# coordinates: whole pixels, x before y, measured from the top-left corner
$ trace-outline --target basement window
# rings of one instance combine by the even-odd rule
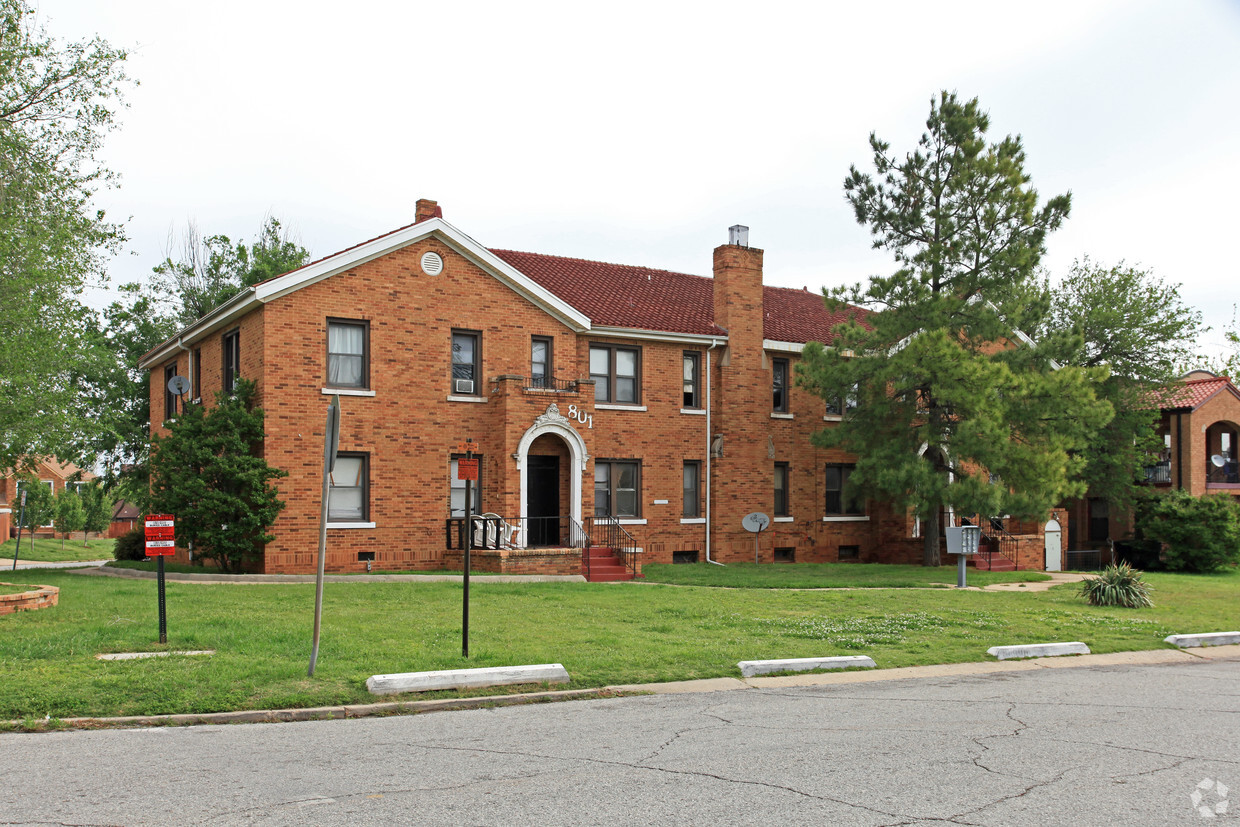
[[[841,562],[854,561],[858,561],[860,557],[860,547],[856,545],[841,545],[838,549],[838,560]]]
[[[696,550],[682,550],[680,551],[673,551],[672,560],[672,564],[688,564],[697,563],[699,559],[699,552]]]
[[[775,563],[791,563],[795,562],[795,547],[774,548],[773,557]]]

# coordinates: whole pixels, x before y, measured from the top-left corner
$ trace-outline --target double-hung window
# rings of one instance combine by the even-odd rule
[[[329,476],[328,521],[333,522],[367,522],[369,518],[368,499],[369,455],[365,453],[339,452],[334,467]]]
[[[639,494],[640,476],[640,465],[637,461],[603,460],[595,462],[595,517],[636,518],[640,516]]]
[[[700,391],[701,381],[701,353],[696,351],[685,351],[683,355],[683,390],[682,407],[688,409],[697,409],[702,407]]]
[[[789,360],[782,358],[772,358],[772,388],[773,392],[772,403],[772,411],[780,413],[788,413],[789,405],[788,394]]]
[[[701,516],[701,488],[700,481],[701,463],[697,461],[685,461],[683,465],[683,508],[682,517],[687,518],[696,518]]]
[[[790,515],[789,492],[789,464],[785,462],[776,462],[774,468],[774,516],[781,517]]]
[[[223,364],[222,371],[222,388],[227,393],[232,393],[235,387],[236,381],[240,374],[240,330],[233,330],[223,336],[222,341]]]
[[[169,420],[175,418],[176,414],[176,396],[170,388],[170,382],[176,375],[176,362],[166,365],[164,371],[164,400],[165,404],[164,419]]]
[[[453,455],[450,462],[450,488],[449,515],[453,518],[464,518],[466,501],[466,481],[459,479],[458,464],[459,455]],[[471,483],[471,514],[476,515],[482,513],[482,483],[481,472],[482,464],[479,460],[479,479]],[[481,460],[481,454],[472,454],[474,459]]]
[[[365,389],[369,388],[369,355],[368,351],[369,323],[364,321],[329,319],[327,325],[327,385],[334,388]]]
[[[478,395],[481,391],[481,333],[475,331],[453,330],[451,344],[451,393],[462,395]]]
[[[595,382],[595,402],[609,402],[629,404],[638,404],[639,400],[638,380],[639,374],[640,351],[636,349],[609,345],[591,345],[589,349],[590,376]]]
[[[825,471],[825,516],[855,516],[864,515],[864,504],[856,495],[847,490],[850,476],[854,466],[839,464],[828,464]]]
[[[553,338],[543,336],[534,336],[531,340],[531,381],[530,386],[534,388],[547,388],[552,386],[552,372]]]

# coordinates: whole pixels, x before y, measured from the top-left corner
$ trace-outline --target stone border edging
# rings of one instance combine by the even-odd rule
[[[901,667],[874,670],[790,675],[741,679],[727,677],[653,684],[613,685],[600,688],[464,698],[394,702],[295,709],[116,717],[108,718],[87,717],[58,719],[66,728],[81,729],[120,727],[292,722],[473,709],[559,701],[596,699],[642,695],[701,693],[757,688],[761,689],[948,677],[1046,669],[1195,663],[1240,659],[1240,645],[1225,645],[1195,651],[1164,649],[1084,655],[1066,660],[1040,659]],[[20,729],[24,721],[9,721],[11,727]]]
[[[0,594],[0,615],[12,614],[23,611],[33,611],[52,607],[58,605],[59,587],[24,584],[0,583],[0,586],[12,586],[29,590],[7,594]]]
[[[1070,655],[1085,655],[1091,653],[1089,648],[1084,642],[1058,642],[1016,645],[994,646],[987,649],[987,653],[1001,660],[1027,658],[1054,657]]]

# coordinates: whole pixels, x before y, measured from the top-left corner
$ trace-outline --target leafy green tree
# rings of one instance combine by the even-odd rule
[[[269,466],[256,452],[264,436],[263,409],[254,407],[255,383],[239,378],[233,394],[217,393],[215,405],[208,409],[199,404],[189,404],[171,427],[168,437],[154,437],[151,457],[152,507],[156,512],[176,515],[178,540],[181,544],[192,543],[196,557],[214,560],[225,571],[237,571],[261,554],[261,546],[273,538],[268,532],[284,505],[272,481],[288,473]]]
[[[1184,490],[1170,490],[1143,498],[1136,511],[1136,529],[1138,536],[1162,545],[1162,562],[1172,571],[1209,572],[1240,565],[1240,504],[1228,494],[1209,494],[1196,498]]]
[[[1078,260],[1052,292],[1052,307],[1039,337],[1058,344],[1057,358],[1070,365],[1110,369],[1110,376],[1098,386],[1098,395],[1110,402],[1116,415],[1094,435],[1085,453],[1088,462],[1082,474],[1090,493],[1125,508],[1134,502],[1144,467],[1162,446],[1154,427],[1159,415],[1158,390],[1173,382],[1194,359],[1194,345],[1201,328],[1201,313],[1183,304],[1177,284],[1169,283],[1149,272],[1122,263],[1107,268],[1088,259]]]
[[[86,533],[91,532],[100,535],[109,530],[114,502],[111,496],[98,481],[94,481],[89,484],[79,488],[79,495],[82,500],[84,512],[84,545],[86,545]]]
[[[926,565],[940,564],[941,510],[947,506],[964,513],[1040,515],[1068,494],[1080,493],[1081,449],[1110,415],[1109,405],[1096,399],[1093,388],[1106,369],[1056,368],[1047,347],[1022,338],[1021,330],[1034,330],[1047,310],[1047,298],[1034,276],[1048,233],[1058,227],[1069,213],[1069,195],[1055,196],[1042,205],[1023,168],[1025,156],[1019,137],[986,144],[989,119],[975,99],[965,102],[946,91],[932,101],[925,131],[916,149],[901,158],[891,153],[888,144],[871,134],[874,175],[851,168],[844,190],[859,223],[870,227],[875,248],[890,251],[897,267],[890,276],[874,276],[870,282],[824,291],[831,306],[856,305],[873,312],[838,326],[833,347],[807,344],[798,373],[798,383],[830,401],[858,388],[859,406],[837,425],[814,435],[815,445],[846,450],[859,457],[849,482],[858,494],[877,496],[913,510],[921,519]]]
[[[75,491],[65,488],[55,495],[54,502],[54,514],[53,525],[56,531],[61,534],[63,552],[65,540],[69,534],[84,529],[86,522],[86,513],[81,499]]]
[[[149,469],[150,373],[137,368],[138,358],[175,333],[177,325],[173,319],[160,313],[158,303],[148,289],[135,283],[121,286],[122,299],[112,303],[100,313],[87,315],[82,334],[89,348],[72,366],[72,380],[78,388],[80,404],[90,409],[98,419],[99,427],[83,437],[77,446],[77,453],[94,457],[103,468],[106,485],[119,496],[146,510],[150,484]]]
[[[176,259],[170,251],[164,261],[154,268],[153,284],[156,292],[168,297],[170,313],[180,325],[189,324],[221,305],[245,288],[302,266],[309,260],[309,253],[275,217],[265,217],[254,243],[248,245],[243,241],[235,243],[226,235],[202,236],[194,224],[190,223],[181,239],[181,250]]]
[[[23,491],[26,495],[24,527],[31,531],[51,524],[55,514],[54,498],[50,487],[35,476],[27,474],[19,477],[17,485],[18,496],[15,501],[14,515],[21,520],[22,509],[20,496]]]
[[[39,456],[67,454],[66,445],[95,428],[92,418],[82,416],[66,370],[83,348],[77,332],[83,312],[78,297],[86,285],[103,280],[105,258],[119,248],[123,231],[91,202],[98,189],[113,184],[113,176],[96,158],[105,134],[112,129],[128,80],[122,68],[126,53],[97,38],[87,42],[59,44],[36,24],[36,12],[23,0],[0,0],[0,308],[0,423],[0,471]]]
[[[1233,304],[1233,312],[1230,326],[1222,331],[1226,353],[1215,358],[1206,358],[1197,360],[1201,366],[1217,374],[1229,377],[1233,382],[1240,381],[1240,325],[1237,321],[1237,307]]]

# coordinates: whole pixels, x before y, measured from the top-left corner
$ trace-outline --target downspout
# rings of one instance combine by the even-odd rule
[[[1177,487],[1183,491],[1183,451],[1182,428],[1182,420],[1183,414],[1181,412],[1177,414],[1176,438],[1177,446]]]
[[[706,467],[705,482],[706,486],[705,495],[705,551],[707,563],[723,566],[723,564],[711,559],[711,469],[712,447],[711,409],[711,377],[710,354],[719,343],[714,339],[706,354],[705,386],[706,400]]]
[[[195,376],[194,354],[190,349],[184,346],[183,341],[183,336],[177,336],[177,347],[188,354],[188,364],[190,377]],[[188,559],[192,564],[194,558],[193,545],[191,541],[187,547]],[[183,398],[181,402],[182,408],[182,412],[184,412],[184,402]],[[199,389],[191,387],[191,394]]]

